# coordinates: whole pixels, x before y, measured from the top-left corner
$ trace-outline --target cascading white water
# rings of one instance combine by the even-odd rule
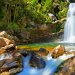
[[[75,43],[75,3],[70,3],[69,8],[67,15],[67,19],[64,29],[64,42],[73,43]]]
[[[51,55],[50,54],[47,56],[46,67],[42,69],[34,68],[29,65],[29,62],[31,55],[26,57],[27,58],[23,57],[23,67],[24,67],[23,71],[18,74],[15,75],[53,75],[59,65],[66,60],[74,56],[74,54],[66,54],[68,55],[65,54],[61,56],[56,59],[52,59]]]

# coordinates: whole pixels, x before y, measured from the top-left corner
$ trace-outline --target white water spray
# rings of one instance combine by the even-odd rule
[[[67,19],[64,29],[64,42],[71,43],[75,43],[75,3],[71,3],[69,6],[69,9],[67,15]]]

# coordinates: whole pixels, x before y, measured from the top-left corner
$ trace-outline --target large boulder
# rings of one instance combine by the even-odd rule
[[[4,31],[3,31],[1,32],[0,33],[0,37],[8,38],[9,39],[14,41],[12,36],[11,36]]]
[[[56,73],[52,75],[75,75],[75,56],[71,58],[70,58],[64,62],[58,67],[56,72],[54,72]]]
[[[15,43],[13,39],[12,38],[14,37],[12,37],[4,31],[0,32],[0,55],[3,51],[4,52],[8,49],[12,50],[11,49],[9,49],[13,47],[15,50]]]
[[[12,36],[11,36],[4,31],[0,32],[0,75],[5,74],[11,75],[21,71],[22,69],[22,55],[18,52],[17,52],[15,43]]]
[[[6,38],[10,40],[10,42],[11,40],[14,45],[15,43],[15,41],[12,39],[14,39],[13,36],[11,36],[4,31],[0,32],[0,37]]]
[[[3,47],[7,46],[7,45],[11,46],[10,45],[12,46],[15,45],[12,41],[6,38],[0,37],[0,48]]]
[[[0,48],[6,46],[6,43],[2,37],[0,37]]]
[[[40,69],[43,68],[45,68],[46,64],[43,58],[42,58],[35,53],[33,51],[29,62],[29,63],[31,67],[36,67]]]
[[[55,58],[56,58],[64,54],[65,50],[64,46],[60,45],[58,45],[58,46],[54,48],[51,54],[52,57]]]
[[[9,75],[12,74],[14,74],[22,70],[22,58],[21,54],[17,52],[12,52],[14,53],[5,53],[1,55],[0,56],[1,60],[0,58],[0,73],[8,71],[9,73]],[[13,71],[12,72],[12,70],[13,70]]]

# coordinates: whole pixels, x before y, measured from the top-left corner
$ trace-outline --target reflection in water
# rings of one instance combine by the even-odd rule
[[[47,56],[48,60],[46,62],[46,67],[43,69],[41,69],[33,68],[28,65],[31,55],[30,55],[26,57],[27,58],[23,57],[23,63],[24,67],[23,71],[16,75],[53,75],[53,74],[56,70],[59,65],[64,61],[69,58],[73,57],[74,55],[73,54],[69,55],[65,55],[64,53],[64,55],[59,57],[56,59],[52,59],[50,55]]]

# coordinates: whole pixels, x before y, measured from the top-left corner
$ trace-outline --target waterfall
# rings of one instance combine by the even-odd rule
[[[67,15],[67,19],[64,29],[64,42],[71,43],[75,43],[75,3],[70,3],[69,8]]]

